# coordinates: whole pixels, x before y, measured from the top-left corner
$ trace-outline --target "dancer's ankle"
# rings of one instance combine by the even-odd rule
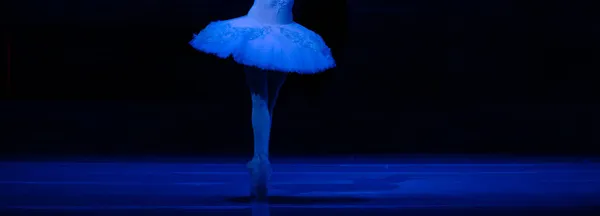
[[[269,155],[267,154],[259,153],[255,153],[254,156],[254,158],[262,160],[267,160],[269,159]]]

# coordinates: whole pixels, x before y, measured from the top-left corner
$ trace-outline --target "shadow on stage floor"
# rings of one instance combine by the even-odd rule
[[[242,158],[203,158],[187,159],[183,158],[109,159],[16,159],[0,161],[0,215],[229,215],[266,216],[275,215],[342,215],[346,216],[381,215],[445,215],[449,214],[472,215],[595,215],[600,205],[600,164],[593,158],[488,157],[480,156],[412,158],[396,157],[310,158],[279,158],[273,160],[274,170],[268,203],[254,203],[248,198],[249,178]]]

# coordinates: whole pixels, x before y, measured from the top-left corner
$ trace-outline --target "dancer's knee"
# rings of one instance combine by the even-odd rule
[[[253,93],[252,96],[252,101],[253,107],[258,108],[268,108],[269,106],[268,101],[268,97],[264,96],[265,95],[257,94]]]

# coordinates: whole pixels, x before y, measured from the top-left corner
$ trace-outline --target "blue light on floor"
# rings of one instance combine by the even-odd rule
[[[272,181],[270,203],[266,206],[258,207],[248,199],[249,178],[244,164],[220,164],[156,162],[0,162],[0,210],[87,211],[150,210],[251,210],[264,213],[269,209],[433,209],[452,208],[581,207],[600,206],[600,163],[583,163],[571,162],[550,163],[544,162],[508,163],[508,159],[503,163],[376,163],[349,163],[342,161],[336,163],[275,163]]]

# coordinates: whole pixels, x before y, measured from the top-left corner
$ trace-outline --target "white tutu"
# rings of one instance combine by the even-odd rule
[[[238,63],[263,69],[284,72],[294,72],[302,74],[314,74],[335,67],[335,62],[328,47],[319,35],[295,22],[282,25],[261,23],[247,16],[223,21],[212,22],[190,41],[190,45],[202,52],[213,54],[222,58],[233,56],[234,60]]]

